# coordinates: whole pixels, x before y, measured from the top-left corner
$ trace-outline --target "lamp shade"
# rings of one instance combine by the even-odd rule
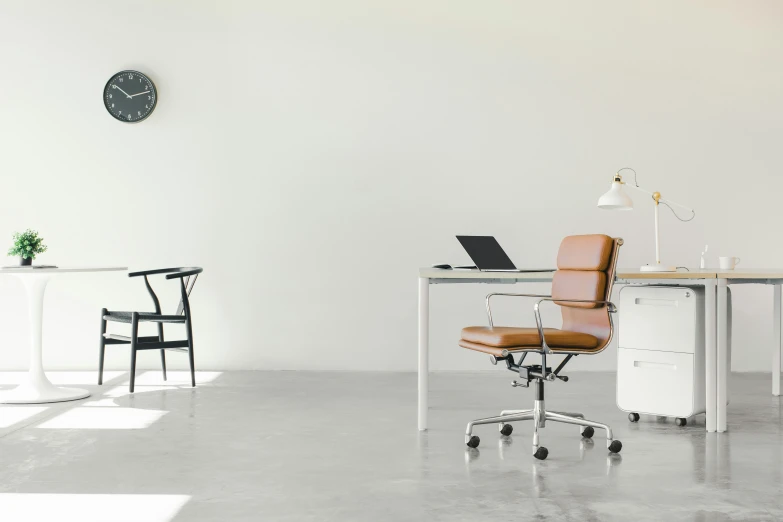
[[[633,210],[633,201],[623,190],[622,184],[618,181],[613,181],[608,192],[601,196],[598,201],[598,207],[602,209],[611,210]]]

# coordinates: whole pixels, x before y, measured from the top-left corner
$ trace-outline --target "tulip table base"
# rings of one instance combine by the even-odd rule
[[[10,269],[1,271],[18,277],[24,285],[27,295],[29,314],[31,343],[30,348],[30,362],[28,372],[25,381],[16,388],[9,391],[0,392],[0,403],[7,404],[33,404],[58,402],[82,399],[91,396],[88,390],[55,386],[48,379],[43,370],[42,347],[42,329],[44,294],[48,280],[54,274],[68,272],[97,272],[126,270],[119,267],[107,267],[105,268],[72,268],[50,269]]]
[[[43,301],[45,290],[50,274],[46,273],[30,273],[18,276],[26,288],[29,312],[31,337],[30,356],[30,364],[26,381],[13,390],[0,393],[0,403],[9,404],[31,404],[57,402],[75,400],[89,397],[90,393],[86,390],[81,389],[56,387],[48,379],[43,371],[42,356],[42,335]]]
[[[44,376],[45,382],[34,383],[30,382],[25,383],[12,390],[0,393],[0,404],[34,404],[59,402],[76,400],[86,398],[90,396],[90,392],[84,389],[61,387],[56,387]]]

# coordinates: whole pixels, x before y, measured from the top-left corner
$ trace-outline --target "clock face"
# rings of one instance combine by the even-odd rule
[[[145,119],[151,114],[157,104],[157,94],[153,82],[143,74],[136,71],[123,71],[114,75],[107,83],[104,90],[104,104],[109,113],[115,118],[124,122],[135,123]]]

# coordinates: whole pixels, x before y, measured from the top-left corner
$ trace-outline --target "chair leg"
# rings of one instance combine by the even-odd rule
[[[533,411],[525,411],[518,413],[498,416],[479,419],[469,422],[466,428],[465,441],[467,444],[472,435],[472,430],[474,426],[478,425],[500,423],[506,423],[518,421],[529,420],[533,418]]]
[[[532,412],[532,410],[528,409],[524,409],[526,410],[502,410],[500,414],[501,416],[505,416],[507,415],[523,413]],[[506,423],[499,423],[498,426],[498,431],[502,432]]]
[[[187,336],[188,344],[188,352],[190,368],[192,387],[196,387],[195,374],[194,362],[193,341],[192,327],[189,319],[186,323]]]
[[[580,426],[590,427],[604,429],[606,433],[606,443],[608,448],[614,452],[619,452],[619,449],[615,450],[612,450],[613,444],[616,442],[621,449],[622,446],[620,442],[613,439],[613,434],[611,429],[608,425],[592,421],[586,420],[583,418],[577,418],[551,412],[546,412],[545,415],[547,420],[554,422],[573,424]]]
[[[533,420],[534,427],[533,434],[533,455],[536,459],[543,460],[548,457],[548,449],[540,444],[539,430],[545,427],[547,421],[577,425],[584,437],[592,438],[594,428],[604,429],[606,433],[608,451],[613,454],[619,453],[622,448],[621,441],[614,439],[611,429],[608,425],[584,419],[582,413],[567,413],[547,411],[544,399],[544,380],[536,378],[534,408],[530,410],[502,410],[501,415],[472,421],[468,423],[465,436],[465,443],[471,448],[477,448],[480,442],[478,437],[472,435],[473,426],[477,425],[497,423],[502,430],[504,424],[517,421],[528,420]],[[590,428],[588,434],[582,431],[586,426]]]
[[[553,413],[558,414],[563,416],[576,418],[583,419],[585,418],[583,414],[579,413],[554,411],[550,413]],[[581,435],[582,432],[582,428],[583,430],[584,426],[578,426],[578,428]]]
[[[533,416],[534,423],[533,440],[533,444],[532,451],[534,456],[540,455],[539,450],[540,449],[539,428],[544,428],[546,416],[544,402],[543,400],[536,400],[535,402]],[[548,451],[545,447],[542,451],[548,454]]]
[[[167,380],[166,359],[165,355],[165,351],[166,350],[162,349],[160,350],[161,362],[162,366],[163,380],[165,381]]]
[[[165,354],[165,350],[161,348],[160,352],[162,368],[163,380],[167,381],[166,359]],[[164,342],[163,324],[158,323],[158,336],[159,342]]]
[[[133,394],[135,387],[136,359],[138,331],[138,312],[133,312],[131,321],[131,362],[130,379],[129,390]]]
[[[101,312],[101,330],[100,341],[99,362],[99,366],[98,385],[102,385],[104,364],[105,346],[106,346],[104,334],[106,333],[107,326],[107,322],[104,318],[107,313],[107,309],[103,308]]]

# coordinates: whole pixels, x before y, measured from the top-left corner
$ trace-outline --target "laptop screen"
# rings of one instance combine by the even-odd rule
[[[493,236],[456,236],[477,267],[481,270],[515,270],[516,267]]]

